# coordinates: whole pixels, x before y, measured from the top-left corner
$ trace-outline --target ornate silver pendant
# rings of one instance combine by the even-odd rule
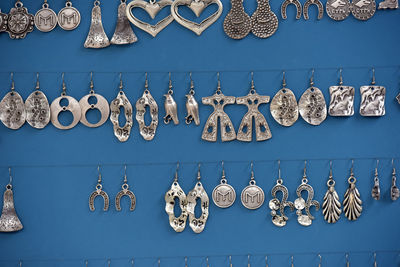
[[[0,103],[0,119],[5,126],[11,129],[16,130],[20,128],[25,122],[26,118],[26,114],[24,102],[21,96],[18,92],[15,91],[15,85],[13,79],[13,74],[11,74],[12,83],[10,92],[6,94]]]
[[[80,13],[77,9],[72,6],[72,2],[70,0],[66,0],[66,3],[64,8],[59,11],[58,16],[58,23],[61,28],[65,30],[72,30],[76,29],[79,25],[81,21],[81,17]]]
[[[361,86],[360,89],[361,96],[360,111],[361,116],[381,116],[385,115],[385,98],[386,88],[382,86],[377,86],[375,80],[375,69],[372,70],[373,75],[371,85],[367,86]]]
[[[16,212],[14,205],[12,186],[11,168],[10,170],[9,168],[10,176],[10,181],[8,185],[7,183],[6,189],[3,196],[3,207],[2,212],[0,218],[0,232],[15,232],[19,231],[23,229],[23,226]]]
[[[126,0],[120,0],[120,4],[118,8],[117,23],[113,36],[110,42],[111,44],[118,45],[130,44],[136,42],[137,38],[135,34],[132,29],[131,25],[127,17],[126,12],[127,9]]]
[[[227,208],[231,206],[232,206],[235,201],[236,197],[236,193],[234,189],[231,185],[228,184],[225,174],[224,165],[223,161],[222,164],[222,176],[220,182],[220,184],[215,187],[212,193],[212,198],[215,205],[221,208]]]
[[[0,10],[0,32],[3,32],[7,30],[8,15],[4,13],[1,12],[1,8]]]
[[[380,186],[378,172],[378,168],[379,160],[377,160],[377,165],[375,169],[374,181],[374,185],[371,192],[371,195],[373,199],[378,200],[380,199]]]
[[[339,199],[339,197],[335,189],[335,180],[333,179],[332,172],[332,161],[330,164],[330,169],[329,178],[327,182],[328,189],[324,197],[322,207],[324,218],[328,223],[335,223],[340,219],[340,215],[342,211],[341,208],[341,203]]]
[[[221,0],[174,0],[171,6],[171,13],[174,19],[181,25],[199,35],[210,26],[215,22],[216,22],[221,15],[223,10],[223,6]],[[197,17],[199,17],[203,10],[212,4],[216,4],[219,8],[215,12],[208,17],[203,20],[199,23],[194,22],[185,18],[179,14],[179,6],[185,5],[192,10]]]
[[[400,191],[396,184],[396,171],[394,165],[394,161],[392,158],[392,164],[393,168],[392,175],[392,183],[390,193],[392,201],[396,201],[400,196]]]
[[[104,205],[103,210],[106,211],[108,210],[109,206],[109,199],[108,194],[104,191],[102,190],[102,186],[101,181],[102,183],[102,177],[100,171],[100,166],[98,166],[98,174],[99,172],[98,179],[96,187],[96,191],[92,192],[89,198],[89,205],[90,211],[95,211],[94,201],[96,197],[100,196],[102,197],[104,201]]]
[[[242,39],[248,35],[251,30],[251,19],[249,15],[245,12],[243,4],[243,0],[231,0],[231,9],[225,18],[223,23],[224,31],[230,38],[235,39]]]
[[[190,124],[193,120],[196,126],[200,125],[200,121],[199,114],[198,104],[194,96],[195,95],[194,84],[191,73],[190,74],[190,89],[189,94],[186,95],[187,100],[186,101],[186,105],[187,115],[185,119],[186,124]]]
[[[278,28],[278,19],[275,13],[271,9],[269,2],[269,0],[257,0],[258,5],[256,10],[251,17],[252,28],[251,29],[254,35],[260,38],[267,38],[271,36],[275,33]]]
[[[134,211],[136,206],[136,198],[134,194],[130,189],[129,191],[129,187],[127,179],[126,170],[126,166],[125,164],[125,169],[124,182],[122,186],[122,190],[117,193],[115,200],[116,210],[121,212],[121,208],[120,201],[123,196],[128,196],[130,200],[130,211]]]
[[[132,10],[134,8],[140,8],[145,10],[153,20],[159,12],[165,7],[171,6],[173,2],[170,0],[161,0],[156,2],[156,0],[151,0],[148,2],[141,0],[133,0],[128,4],[127,9],[127,16],[130,22],[140,29],[148,33],[154,37],[172,22],[174,19],[171,14],[170,14],[158,22],[154,25],[145,22],[140,20],[133,15]]]
[[[375,14],[376,8],[376,4],[375,0],[353,0],[351,4],[351,11],[354,17],[359,20],[363,20],[364,21],[369,19]]]
[[[296,9],[296,18],[298,21],[301,17],[302,11],[302,6],[299,0],[284,0],[281,6],[281,15],[283,19],[287,19],[287,7],[291,4],[295,5]]]
[[[326,4],[326,12],[331,19],[338,21],[344,20],[345,19],[350,15],[351,11],[351,5],[349,0],[328,0]]]
[[[332,86],[329,88],[330,96],[330,102],[328,111],[330,116],[352,116],[354,113],[354,99],[355,91],[354,87],[348,86],[343,86],[342,70],[340,68],[340,81],[338,86]]]
[[[318,20],[322,19],[323,17],[324,11],[324,7],[321,1],[319,0],[308,0],[304,3],[303,10],[303,15],[305,20],[308,20],[309,18],[308,10],[309,10],[310,5],[316,5],[318,9]]]
[[[35,25],[38,30],[44,32],[49,32],[53,30],[57,25],[58,21],[57,19],[57,15],[53,10],[49,8],[49,3],[48,5],[47,0],[45,0],[43,4],[41,9],[35,14]]]
[[[382,10],[389,9],[397,9],[399,7],[398,0],[385,0],[381,2],[380,1],[378,8],[379,10],[384,9]]]
[[[360,197],[360,194],[355,184],[356,182],[356,178],[354,177],[353,168],[353,164],[352,162],[351,174],[349,178],[348,179],[349,186],[345,193],[343,203],[343,210],[345,215],[348,219],[349,220],[353,221],[358,219],[362,212],[362,201]]]
[[[28,97],[25,102],[26,120],[33,128],[40,129],[44,128],[48,124],[50,120],[50,106],[48,102],[47,98],[44,93],[40,89],[39,76],[37,73],[37,81],[35,91],[31,93]]]
[[[136,103],[136,119],[139,125],[140,133],[145,140],[149,141],[153,139],[155,135],[158,124],[158,106],[156,102],[148,89],[148,85],[147,74],[146,72],[145,88],[144,92],[142,96]],[[146,112],[146,106],[148,106],[150,111],[151,121],[150,125],[146,125],[144,120],[144,116]]]
[[[89,32],[85,42],[84,45],[85,48],[104,48],[109,46],[110,44],[109,40],[103,29],[101,13],[100,2],[99,0],[95,0],[94,2],[94,6],[92,10],[91,24]]]
[[[241,201],[244,207],[248,209],[257,209],[262,206],[263,202],[264,204],[265,196],[264,191],[258,186],[256,184],[255,177],[254,179],[253,163],[251,163],[251,177],[249,183],[249,185],[244,188],[241,193]]]
[[[7,31],[11,39],[21,39],[25,38],[27,34],[33,31],[34,27],[34,15],[28,13],[28,8],[23,7],[23,3],[19,0],[17,0],[13,9],[12,7],[8,16],[7,27]]]
[[[177,105],[173,97],[172,83],[171,78],[171,73],[169,73],[169,83],[168,90],[167,94],[164,95],[165,99],[164,106],[165,110],[164,123],[168,125],[171,120],[173,121],[175,125],[179,124],[179,121],[177,113]]]

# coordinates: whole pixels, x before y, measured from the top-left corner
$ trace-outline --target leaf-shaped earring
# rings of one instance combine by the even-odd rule
[[[374,185],[371,192],[372,197],[376,200],[379,200],[380,198],[380,186],[378,174],[378,168],[379,160],[377,160],[375,171],[374,180]]]
[[[347,218],[352,221],[357,220],[360,216],[362,212],[362,201],[360,197],[360,193],[356,187],[356,179],[354,176],[353,169],[354,165],[354,161],[352,159],[352,164],[350,177],[348,179],[349,187],[346,191],[343,202],[343,210]]]
[[[330,169],[329,178],[327,182],[328,189],[324,197],[322,207],[324,218],[328,223],[335,223],[339,220],[341,212],[342,212],[339,197],[335,189],[335,180],[333,179],[332,170],[332,161],[330,161]]]
[[[394,201],[398,199],[400,195],[400,193],[399,189],[396,185],[396,171],[394,165],[394,159],[392,159],[392,164],[393,168],[392,175],[392,184],[390,192],[391,192],[391,197],[392,201]]]

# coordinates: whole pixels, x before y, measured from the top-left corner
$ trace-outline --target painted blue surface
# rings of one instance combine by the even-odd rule
[[[90,129],[80,124],[70,131],[61,131],[50,125],[41,131],[33,129],[27,124],[16,132],[0,126],[0,187],[4,188],[8,180],[7,166],[13,166],[15,205],[25,228],[22,232],[0,235],[0,266],[17,266],[19,258],[23,260],[23,266],[84,266],[84,259],[89,259],[89,266],[107,266],[106,259],[112,258],[111,266],[130,266],[130,257],[137,257],[135,266],[157,266],[157,258],[161,256],[161,266],[184,266],[184,255],[189,257],[189,266],[205,266],[208,255],[211,266],[229,266],[228,255],[232,255],[233,266],[244,266],[250,253],[252,266],[264,266],[264,255],[269,254],[269,266],[290,266],[290,255],[294,254],[295,267],[317,266],[319,261],[317,254],[322,253],[323,266],[345,266],[345,251],[349,252],[351,267],[373,266],[373,251],[379,251],[377,257],[379,266],[389,267],[398,266],[400,260],[396,251],[400,250],[399,201],[392,203],[389,196],[391,181],[391,157],[399,157],[400,106],[394,99],[399,91],[399,33],[400,11],[378,11],[370,21],[360,22],[351,17],[340,23],[332,21],[326,16],[320,21],[315,21],[316,9],[311,7],[310,21],[296,20],[293,6],[288,11],[289,20],[281,21],[277,33],[265,41],[251,35],[240,41],[231,40],[223,33],[222,22],[230,7],[228,0],[222,0],[225,8],[223,16],[199,37],[174,22],[155,38],[137,29],[138,43],[124,47],[113,46],[102,50],[90,50],[82,48],[90,22],[89,17],[92,1],[73,1],[84,17],[77,31],[65,32],[59,28],[47,34],[36,31],[21,41],[10,40],[5,32],[0,35],[1,58],[0,71],[0,84],[3,96],[9,89],[9,71],[15,71],[16,88],[25,99],[34,88],[35,72],[40,72],[41,87],[51,101],[61,93],[61,72],[65,72],[68,94],[78,99],[89,92],[89,71],[94,71],[95,90],[111,101],[118,92],[119,72],[123,72],[126,93],[133,104],[143,92],[144,72],[148,71],[151,92],[159,104],[161,119],[164,115],[162,95],[167,91],[168,71],[171,71],[181,124],[177,126],[160,124],[155,139],[148,143],[140,137],[136,120],[129,141],[121,144],[114,137],[110,121],[98,129]],[[211,203],[210,214],[205,231],[197,236],[188,226],[183,233],[177,234],[170,228],[164,209],[164,195],[172,182],[176,160],[182,163],[179,171],[181,187],[187,192],[194,186],[198,162],[202,162],[203,183],[209,194],[219,181],[221,173],[220,161],[224,159],[228,179],[239,194],[248,183],[250,175],[250,161],[254,159],[256,180],[266,193],[266,204],[270,197],[270,191],[277,177],[277,159],[282,159],[282,176],[290,192],[290,200],[295,200],[295,191],[301,180],[304,158],[309,160],[308,171],[309,181],[315,190],[315,199],[322,202],[329,170],[329,159],[333,159],[336,188],[342,200],[346,188],[351,158],[355,158],[355,176],[365,207],[359,221],[349,222],[344,218],[334,225],[325,224],[320,211],[311,210],[316,218],[311,227],[302,227],[297,222],[295,213],[289,213],[289,223],[281,230],[271,223],[267,204],[254,211],[244,209],[239,200],[229,209],[220,209]],[[329,118],[319,127],[310,126],[301,119],[292,127],[284,128],[272,120],[268,105],[260,106],[269,123],[273,136],[270,141],[245,143],[235,141],[227,143],[208,143],[200,140],[202,127],[211,111],[210,107],[200,105],[202,126],[184,125],[184,103],[189,84],[188,72],[193,71],[197,98],[213,94],[216,87],[216,72],[221,71],[222,91],[227,95],[242,96],[248,93],[251,69],[255,71],[254,77],[258,93],[272,96],[280,89],[282,69],[287,69],[287,82],[298,98],[307,87],[311,68],[315,68],[315,82],[329,100],[328,87],[338,82],[338,67],[343,67],[345,83],[356,87],[356,114],[349,118]],[[360,98],[358,86],[369,84],[371,77],[370,66],[375,66],[377,83],[387,87],[386,114],[383,118],[363,118],[358,113]],[[137,206],[134,212],[127,211],[128,201],[123,199],[123,212],[115,212],[114,198],[122,183],[124,162],[128,164],[128,180],[137,197]],[[102,164],[103,184],[111,199],[110,211],[101,212],[101,199],[96,200],[97,211],[90,213],[87,202],[89,195],[96,186],[98,163]],[[102,1],[103,21],[107,33],[111,38],[115,25],[118,1]],[[375,163],[374,158],[381,158],[379,173],[381,179],[382,199],[376,202],[370,197]],[[225,108],[237,129],[247,107],[231,104]],[[41,6],[40,1],[26,1],[25,5],[33,12]],[[245,5],[249,15],[256,9],[255,1],[246,0]],[[64,1],[52,1],[51,6],[56,10],[62,9]],[[13,1],[2,1],[1,9],[8,11]],[[280,2],[272,1],[272,10],[279,14]],[[400,163],[398,158],[395,164],[400,171]]]

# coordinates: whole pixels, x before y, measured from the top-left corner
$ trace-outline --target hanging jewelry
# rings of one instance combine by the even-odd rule
[[[322,123],[326,118],[327,113],[327,109],[325,99],[323,94],[320,89],[314,86],[314,68],[312,71],[312,75],[310,79],[310,87],[304,92],[299,101],[299,111],[302,118],[308,123],[312,125],[318,125]]]
[[[85,48],[104,48],[109,46],[110,44],[109,40],[103,29],[101,13],[100,2],[99,0],[95,0],[94,2],[94,6],[92,10],[92,13],[90,29],[84,45]]]
[[[322,263],[322,256],[319,254],[318,253],[319,261],[320,259],[318,267],[321,267]]]
[[[116,45],[120,45],[129,44],[137,42],[137,38],[135,34],[132,29],[131,25],[127,17],[126,8],[127,10],[126,0],[120,0],[120,4],[118,8],[117,23],[115,30],[115,31],[111,40],[110,43]]]
[[[364,21],[369,19],[375,14],[376,8],[376,4],[375,0],[353,0],[351,4],[351,11],[354,17],[359,20],[363,20]]]
[[[330,161],[330,169],[329,178],[327,182],[328,189],[324,197],[322,207],[324,218],[328,223],[335,223],[340,219],[340,215],[342,211],[341,209],[341,205],[338,194],[337,193],[335,189],[335,180],[333,179],[332,170],[332,161]]]
[[[245,12],[243,4],[243,0],[231,0],[231,9],[225,18],[223,23],[224,31],[230,38],[235,39],[242,39],[248,35],[251,30],[251,19],[249,15]]]
[[[275,120],[277,122],[281,125],[286,126],[291,126],[297,121],[298,117],[298,107],[295,95],[290,89],[286,88],[285,71],[283,71],[282,89],[279,90],[273,98],[270,105],[270,111],[272,116]]]
[[[291,4],[295,5],[296,9],[296,18],[298,21],[301,17],[302,11],[302,6],[299,0],[284,0],[281,6],[281,15],[283,19],[287,19],[287,7]]]
[[[49,123],[50,119],[50,106],[46,96],[40,89],[39,77],[39,73],[37,73],[37,79],[36,84],[35,91],[31,93],[28,97],[25,102],[26,117],[26,121],[34,128],[38,129],[42,129]]]
[[[264,116],[258,109],[259,105],[269,103],[270,97],[257,94],[254,84],[253,75],[253,71],[251,74],[252,78],[251,83],[251,87],[248,95],[246,96],[236,98],[236,103],[242,105],[246,105],[248,108],[248,112],[244,115],[238,130],[237,136],[237,140],[250,142],[252,139],[252,123],[254,118],[255,123],[256,141],[264,141],[270,139],[272,135],[267,122]]]
[[[266,263],[265,267],[269,267],[268,262],[268,256],[265,256],[265,265]]]
[[[244,188],[241,194],[241,201],[244,207],[248,209],[257,209],[263,205],[265,197],[264,192],[260,187],[256,185],[256,182],[254,176],[253,166],[253,162],[251,162],[251,176],[250,180],[249,185]]]
[[[316,5],[318,9],[318,20],[322,19],[323,17],[324,11],[324,7],[321,1],[319,0],[308,0],[304,3],[303,10],[303,15],[305,20],[308,20],[309,18],[308,10],[309,10],[310,5]]]
[[[123,90],[122,73],[120,73],[120,80],[119,91],[116,97],[110,104],[110,108],[111,112],[110,119],[113,125],[114,134],[121,143],[127,141],[130,135],[131,129],[133,125],[133,109],[131,104],[129,100],[126,96]],[[120,108],[123,107],[124,109],[125,120],[125,124],[122,128],[119,124]]]
[[[2,212],[0,218],[0,232],[15,232],[19,231],[23,229],[23,226],[16,212],[14,205],[13,193],[12,188],[12,183],[11,168],[9,168],[9,172],[10,180],[6,187],[3,198],[3,207]]]
[[[130,211],[134,211],[136,206],[136,198],[134,194],[130,189],[129,191],[129,186],[127,181],[126,166],[125,164],[124,184],[123,182],[122,189],[122,190],[117,193],[115,200],[116,210],[121,212],[121,208],[120,201],[123,196],[128,196],[130,199]]]
[[[214,204],[218,207],[223,208],[227,208],[231,206],[232,206],[235,201],[236,197],[236,193],[233,187],[228,184],[225,174],[224,163],[222,160],[222,176],[220,182],[220,184],[215,187],[212,193],[212,197]]]
[[[355,91],[354,87],[348,86],[343,86],[342,70],[340,67],[340,78],[338,86],[333,86],[329,87],[330,97],[330,102],[328,111],[330,116],[352,116],[354,113],[354,97]]]
[[[292,202],[288,201],[289,196],[289,192],[287,188],[283,185],[283,180],[281,177],[280,160],[278,160],[278,178],[276,182],[276,185],[272,188],[271,193],[271,194],[273,198],[269,202],[269,207],[271,210],[272,221],[275,226],[281,227],[285,226],[287,221],[288,221],[288,217],[286,216],[284,211],[285,207],[289,207],[292,212],[294,209],[294,205]],[[280,201],[277,197],[277,192],[280,192],[278,191],[282,192],[282,201]],[[280,211],[280,215],[279,216],[278,211]]]
[[[34,19],[35,25],[38,30],[44,32],[49,32],[53,30],[57,25],[57,14],[51,9],[49,7],[47,0],[44,0],[44,2],[41,9],[40,10],[36,12]]]
[[[72,6],[72,2],[70,0],[66,0],[65,7],[59,11],[58,16],[58,23],[61,28],[68,31],[76,29],[79,25],[81,20],[81,16],[79,11],[75,8]]]
[[[169,217],[169,222],[171,227],[177,232],[181,232],[185,229],[187,217],[188,216],[187,211],[187,200],[185,192],[183,191],[178,182],[178,172],[179,164],[178,162],[175,174],[174,180],[169,191],[166,192],[165,197],[165,210]],[[175,198],[178,198],[179,204],[181,211],[180,217],[175,217],[174,210],[175,202]]]
[[[348,179],[349,187],[346,191],[343,202],[343,210],[347,218],[352,221],[357,220],[359,216],[360,217],[362,210],[362,201],[360,197],[360,194],[355,184],[356,183],[356,179],[353,172],[354,161],[352,159],[352,164],[350,177]]]
[[[378,200],[380,199],[380,186],[378,174],[378,168],[379,160],[377,160],[377,162],[375,170],[374,181],[374,185],[372,189],[371,194],[373,199]]]
[[[89,200],[89,207],[91,211],[95,211],[94,201],[97,196],[101,196],[102,197],[104,201],[104,205],[103,210],[106,211],[108,210],[109,206],[109,199],[108,194],[104,191],[102,190],[102,186],[101,181],[102,183],[102,177],[100,171],[100,166],[98,166],[98,179],[95,191],[91,193]]]
[[[207,193],[203,187],[201,182],[200,167],[200,163],[198,166],[197,182],[193,189],[188,193],[187,198],[187,210],[189,217],[189,224],[192,229],[195,233],[200,233],[204,230],[209,214],[209,199]],[[198,197],[201,201],[201,210],[202,212],[200,217],[198,218],[195,217],[195,211],[196,201]]]
[[[378,10],[393,9],[397,9],[399,7],[398,0],[385,0],[381,2],[380,1],[378,8]]]
[[[98,127],[104,124],[107,120],[109,116],[110,112],[110,108],[108,102],[104,97],[100,95],[95,93],[94,88],[93,77],[93,73],[91,72],[90,90],[89,94],[82,97],[80,101],[79,102],[81,109],[82,115],[80,121],[84,125],[89,127],[94,128]],[[86,117],[86,114],[88,110],[93,110],[96,109],[100,112],[101,116],[100,120],[96,123],[93,124],[88,121]],[[90,104],[89,101],[90,98],[95,98],[96,100],[96,104]]]
[[[379,266],[377,264],[376,256],[376,253],[375,251],[373,257],[374,255],[374,267],[375,267]]]
[[[393,168],[392,175],[392,184],[390,192],[391,192],[391,197],[392,201],[396,201],[400,196],[400,191],[398,187],[396,185],[396,171],[394,165],[394,159],[392,159],[392,164]]]
[[[269,0],[257,0],[258,5],[256,10],[251,17],[251,30],[254,35],[260,38],[267,38],[271,36],[275,33],[278,28],[278,19],[275,13],[271,9],[269,2]]]
[[[194,84],[193,80],[192,79],[192,73],[190,73],[190,90],[186,97],[187,98],[186,103],[187,117],[186,115],[185,120],[186,124],[190,124],[193,120],[196,126],[200,125],[200,120],[199,115],[198,104],[194,96],[195,95]]]
[[[351,11],[351,5],[349,0],[328,0],[326,3],[326,12],[330,18],[337,21],[341,21],[345,19],[350,15]]]
[[[135,8],[140,8],[146,11],[150,16],[153,20],[159,12],[165,7],[168,7],[172,5],[173,1],[169,0],[159,0],[161,1],[151,0],[148,2],[141,0],[132,0],[128,5],[126,10],[129,21],[137,27],[142,30],[148,33],[154,37],[172,22],[174,19],[171,14],[170,14],[158,22],[154,25],[152,25],[136,18],[133,14],[132,9]]]
[[[211,142],[217,141],[217,134],[218,118],[220,122],[221,138],[222,142],[229,141],[236,139],[236,135],[235,130],[231,121],[228,115],[223,110],[226,104],[235,104],[235,96],[226,96],[222,93],[219,76],[219,73],[217,73],[218,81],[217,85],[217,89],[214,95],[207,97],[202,97],[202,103],[205,105],[211,105],[214,109],[214,110],[209,117],[204,127],[202,135],[202,139]]]
[[[350,267],[349,260],[349,255],[346,253],[345,257],[346,255],[346,267]]]
[[[0,32],[3,32],[7,31],[8,14],[4,13],[1,12],[1,8],[0,10]]]
[[[66,94],[66,87],[64,79],[64,73],[62,73],[62,91],[61,96],[52,101],[50,108],[51,114],[51,121],[54,126],[59,129],[65,130],[70,129],[76,126],[80,120],[81,118],[81,109],[78,101],[74,98]],[[58,117],[59,114],[65,111],[69,111],[73,114],[73,119],[72,123],[66,126],[63,125],[59,122]],[[69,102],[67,106],[61,106],[61,102],[64,98],[65,99]]]
[[[20,94],[15,91],[15,85],[13,77],[13,73],[11,73],[11,87],[10,92],[5,95],[0,103],[0,118],[3,124],[8,128],[16,130],[20,128],[25,122],[26,118],[26,114],[24,102]]]
[[[140,133],[145,140],[149,141],[153,139],[155,135],[158,124],[158,106],[156,102],[150,93],[148,89],[147,71],[145,74],[145,89],[142,97],[137,100],[136,105],[136,119],[139,124]],[[150,125],[146,125],[144,120],[144,116],[146,112],[146,106],[148,106],[150,111],[151,121]]]
[[[294,267],[294,258],[292,254],[291,259],[291,267]]]
[[[301,225],[306,226],[310,226],[315,218],[311,215],[310,210],[310,206],[315,206],[316,210],[318,211],[320,207],[319,201],[313,200],[314,194],[314,190],[311,185],[308,184],[308,180],[307,178],[306,171],[307,161],[305,161],[304,173],[303,176],[301,185],[297,188],[296,193],[298,197],[295,201],[294,204],[296,209],[297,209],[296,213],[298,216],[298,223]],[[302,191],[307,191],[308,195],[307,196],[307,200],[302,199]],[[306,214],[303,214],[303,209],[305,210]]]
[[[164,95],[165,99],[164,106],[166,115],[164,117],[164,122],[165,124],[169,124],[169,123],[172,119],[175,125],[179,124],[179,121],[177,113],[177,105],[173,97],[172,83],[171,78],[171,73],[169,73],[169,83],[168,90],[167,94]]]
[[[23,3],[19,0],[17,0],[13,9],[12,7],[8,16],[7,27],[7,31],[11,39],[21,39],[25,38],[27,34],[33,31],[34,27],[34,15],[28,13],[28,9],[25,7],[23,7]]]
[[[372,72],[372,76],[373,74],[371,85],[363,86],[360,87],[361,98],[360,109],[360,114],[363,116],[381,116],[385,115],[385,98],[386,88],[382,86],[374,85],[376,84],[375,79],[375,70],[373,67]]]

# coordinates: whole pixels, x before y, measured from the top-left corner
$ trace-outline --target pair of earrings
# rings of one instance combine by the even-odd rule
[[[301,16],[303,12],[304,19],[307,20],[309,19],[309,13],[308,15],[309,7],[312,5],[316,5],[318,9],[318,20],[323,19],[324,9],[322,2],[319,0],[307,0],[304,4],[303,10],[301,4],[299,0],[286,0],[282,3],[281,8],[281,15],[283,19],[287,19],[287,7],[292,4],[296,7],[296,18],[298,21],[301,17]]]
[[[169,222],[171,227],[177,232],[182,232],[185,228],[187,219],[189,219],[189,224],[192,230],[196,233],[200,233],[204,230],[209,214],[209,199],[207,193],[204,188],[201,182],[200,163],[198,166],[197,181],[193,189],[186,195],[180,186],[178,182],[178,174],[179,164],[178,162],[173,182],[169,191],[166,192],[165,197],[165,210],[169,217]],[[202,212],[200,217],[196,219],[195,212],[195,208],[197,203],[197,199],[201,199],[201,208]],[[179,201],[179,206],[182,213],[176,218],[174,211],[175,201]]]
[[[375,200],[379,200],[381,195],[380,184],[378,173],[378,168],[379,160],[377,160],[377,162],[374,175],[374,183],[373,187],[371,191],[371,195]],[[392,183],[391,187],[390,194],[392,201],[394,201],[398,199],[400,195],[400,191],[396,184],[396,171],[394,165],[394,159],[392,159],[392,164],[393,168],[392,173]]]
[[[91,193],[90,197],[89,198],[89,205],[90,211],[95,211],[95,209],[94,202],[96,197],[100,196],[102,197],[104,201],[104,205],[103,209],[104,211],[108,211],[110,202],[108,194],[102,189],[102,176],[100,172],[100,166],[98,166],[98,179],[95,191]],[[121,208],[120,201],[123,196],[128,196],[130,199],[130,211],[134,211],[134,210],[136,206],[136,198],[134,194],[129,188],[126,172],[126,164],[125,167],[125,171],[124,178],[122,186],[122,190],[118,192],[115,198],[115,202],[116,210],[121,212]]]
[[[356,19],[364,21],[369,19],[375,15],[376,9],[376,4],[375,0],[366,1],[360,0],[353,0],[350,4],[350,0],[328,0],[326,4],[326,11],[329,17],[337,21],[341,21],[347,18],[351,13]],[[379,6],[379,9],[392,8],[395,6],[394,2],[397,2],[397,0],[393,1],[387,1],[384,5],[382,1]]]
[[[9,183],[6,185],[6,189],[3,196],[3,207],[2,212],[0,218],[0,232],[15,232],[19,231],[23,229],[23,226],[16,212],[14,205],[13,193],[12,188],[12,181],[11,168],[9,168],[9,179],[10,177]]]
[[[278,27],[278,19],[271,9],[269,2],[269,0],[257,0],[258,5],[256,10],[251,17],[245,12],[243,4],[243,0],[231,0],[231,9],[225,18],[223,25],[224,31],[230,38],[235,39],[242,39],[248,35],[250,31],[256,36],[260,38],[267,38],[273,35],[276,31]]]

